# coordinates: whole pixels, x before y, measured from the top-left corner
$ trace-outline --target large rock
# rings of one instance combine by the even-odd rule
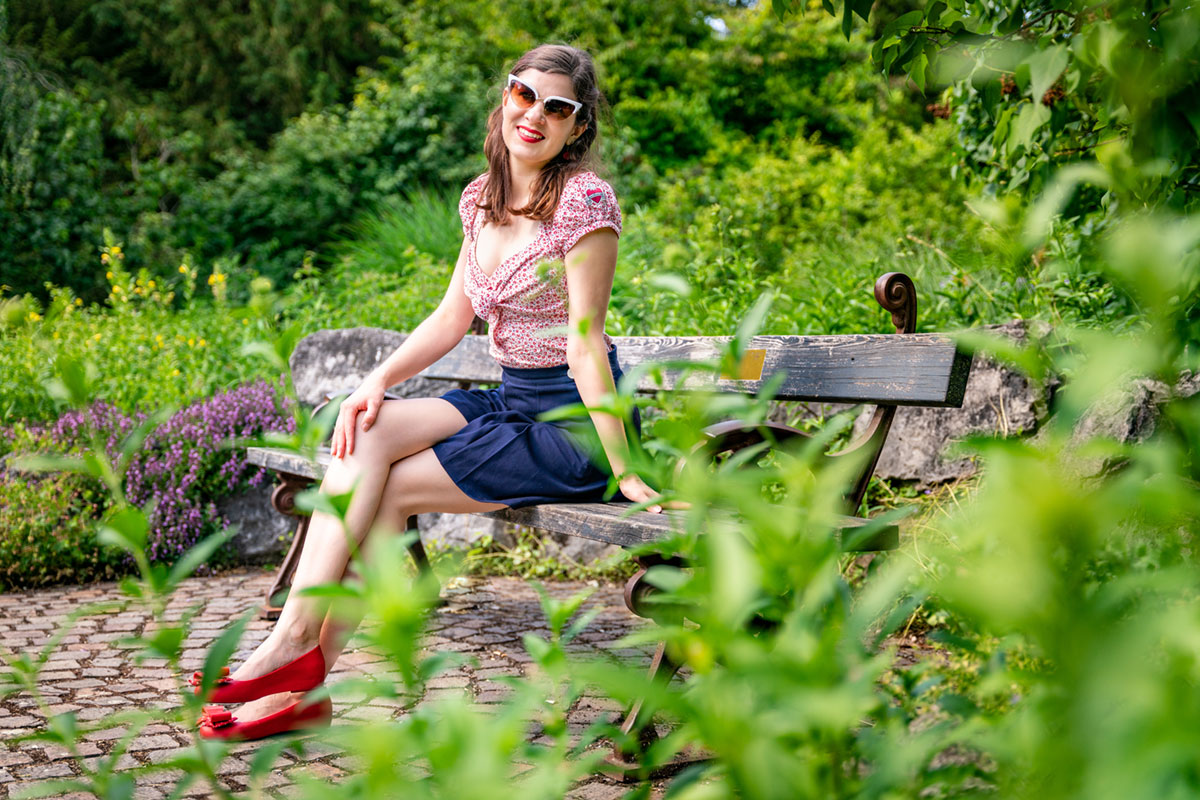
[[[1020,372],[978,354],[973,362],[962,406],[958,409],[899,407],[875,471],[879,478],[914,481],[923,486],[967,477],[976,471],[975,459],[970,456],[951,458],[947,452],[949,445],[971,434],[1002,435],[1029,435],[1036,432],[1044,415],[1047,399],[1040,396]],[[987,328],[989,332],[1024,342],[1027,335],[1025,322],[1017,321]],[[864,414],[856,423],[861,431],[870,417]]]
[[[312,407],[320,403],[328,396],[350,391],[357,387],[370,372],[393,352],[407,338],[407,334],[372,327],[322,330],[307,336],[297,344],[290,359],[293,383],[301,403]],[[439,396],[449,388],[446,383],[415,377],[389,390],[402,397],[418,397]]]
[[[216,502],[218,513],[237,529],[227,546],[239,564],[260,564],[280,561],[290,545],[296,519],[275,512],[270,501],[273,486],[265,485],[254,487],[239,495],[221,498]]]
[[[493,542],[505,547],[510,547],[516,542],[506,522],[488,517],[458,514],[429,513],[419,515],[418,520],[423,544],[438,549],[471,547],[485,537],[490,537]]]
[[[1154,433],[1161,414],[1161,407],[1173,397],[1177,399],[1189,398],[1200,392],[1200,374],[1184,374],[1172,393],[1167,385],[1159,381],[1141,378],[1110,394],[1087,411],[1075,426],[1074,437],[1077,441],[1098,437],[1108,438],[1121,443],[1141,442]]]

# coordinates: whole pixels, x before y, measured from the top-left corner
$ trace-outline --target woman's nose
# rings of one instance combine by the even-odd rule
[[[545,122],[545,117],[544,102],[539,98],[526,110],[525,117],[531,121]]]

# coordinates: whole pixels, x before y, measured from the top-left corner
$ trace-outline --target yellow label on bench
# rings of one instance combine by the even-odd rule
[[[730,375],[723,373],[719,376],[723,380],[739,380],[744,381],[761,379],[764,368],[766,349],[752,349],[746,351],[743,357],[737,366],[737,375]]]

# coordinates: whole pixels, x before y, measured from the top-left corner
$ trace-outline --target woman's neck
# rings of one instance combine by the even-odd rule
[[[541,168],[509,158],[509,208],[522,208],[528,205],[531,199],[534,186]]]

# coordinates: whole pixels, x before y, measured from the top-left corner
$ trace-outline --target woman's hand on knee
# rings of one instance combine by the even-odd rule
[[[381,384],[368,378],[366,382],[341,403],[331,440],[331,453],[334,458],[343,458],[353,453],[355,444],[356,431],[366,432],[374,424],[384,399],[385,389]]]

